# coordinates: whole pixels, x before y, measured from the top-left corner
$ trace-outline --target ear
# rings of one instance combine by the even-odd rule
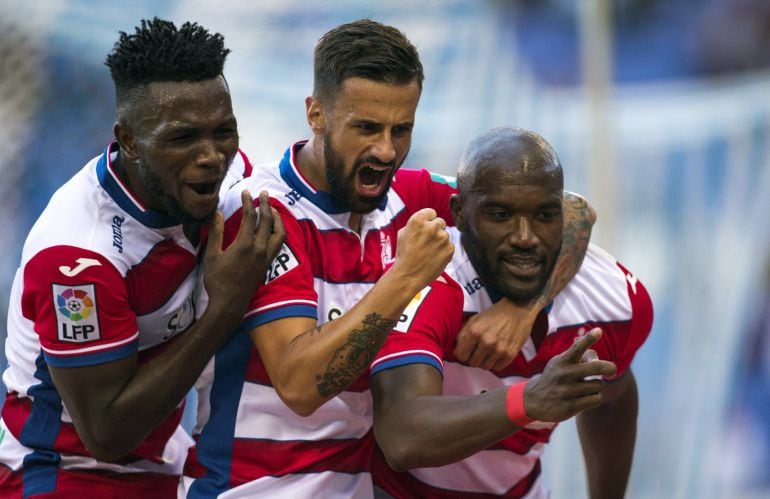
[[[450,198],[450,207],[453,218],[456,226],[460,231],[464,231],[466,228],[466,224],[463,215],[462,211],[463,205],[462,199],[459,194],[453,194]]]
[[[121,154],[127,159],[134,160],[137,158],[137,150],[135,137],[131,129],[121,122],[116,122],[113,127],[113,131],[116,139],[120,147]]]
[[[313,96],[310,96],[305,98],[307,120],[313,134],[316,135],[324,135],[326,132],[326,122],[323,106],[319,100]]]

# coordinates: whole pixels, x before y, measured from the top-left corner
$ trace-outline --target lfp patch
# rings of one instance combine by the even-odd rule
[[[100,333],[94,284],[72,286],[52,284],[54,305],[56,313],[58,337],[60,341],[80,343],[92,341],[100,339]]]
[[[271,264],[266,277],[265,284],[285,274],[299,265],[297,258],[287,244],[284,243],[280,251]]]
[[[405,309],[399,320],[392,330],[395,331],[402,332],[404,333],[408,332],[411,325],[421,306],[431,289],[431,286],[427,286],[415,295]]]

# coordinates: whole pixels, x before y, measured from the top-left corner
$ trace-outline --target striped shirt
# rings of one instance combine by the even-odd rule
[[[245,317],[244,328],[219,351],[198,385],[199,417],[196,433],[197,443],[186,468],[188,497],[249,497],[262,496],[309,497],[323,493],[324,497],[367,497],[372,495],[370,468],[373,449],[371,400],[366,376],[321,406],[309,417],[299,417],[280,400],[248,335],[251,329],[269,321],[289,317],[312,317],[322,324],[348,311],[371,289],[395,256],[398,229],[403,227],[412,213],[424,207],[431,207],[450,221],[449,198],[455,189],[424,170],[398,170],[388,194],[378,208],[363,216],[360,235],[348,228],[349,213],[336,206],[331,196],[314,188],[296,168],[295,154],[305,143],[300,141],[289,148],[281,162],[255,169],[254,175],[232,190],[225,201],[225,215],[234,214],[227,222],[226,233],[232,238],[239,224],[240,191],[245,187],[256,197],[261,190],[267,190],[286,227],[286,241],[268,273],[266,284],[258,290]]]
[[[480,280],[461,245],[459,233],[455,228],[449,228],[457,250],[445,273],[446,282],[436,281],[413,300],[406,313],[405,326],[390,335],[372,364],[372,374],[394,367],[416,363],[430,364],[443,373],[443,395],[474,395],[540,376],[548,361],[569,348],[576,339],[595,327],[602,327],[603,337],[591,347],[601,359],[616,362],[619,377],[627,370],[637,350],[648,336],[652,322],[652,302],[642,283],[612,257],[596,246],[590,246],[579,272],[536,319],[531,335],[514,361],[501,371],[494,372],[461,364],[453,355],[454,340],[462,326],[464,317],[488,308],[494,302]],[[464,498],[498,496],[533,499],[548,497],[548,491],[540,477],[540,458],[556,424],[536,421],[491,447],[456,463],[440,467],[416,469],[397,473],[388,468],[381,453],[375,454],[375,483],[397,498]]]

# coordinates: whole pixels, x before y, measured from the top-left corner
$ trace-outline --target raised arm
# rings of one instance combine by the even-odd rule
[[[583,197],[578,194],[565,191],[562,202],[564,226],[562,243],[560,253],[550,278],[540,296],[527,303],[517,304],[505,298],[501,299],[491,307],[469,318],[457,338],[455,353],[458,359],[472,366],[487,369],[499,370],[511,363],[528,338],[537,315],[566,285],[575,275],[579,269],[585,256],[589,243],[591,230],[596,218],[596,213]]]
[[[405,308],[416,294],[439,275],[451,258],[454,248],[445,230],[445,222],[431,209],[423,209],[413,215],[405,227],[399,231],[397,253],[394,264],[356,305],[337,319],[316,327],[316,320],[298,317],[276,320],[254,328],[251,334],[274,387],[283,401],[299,415],[309,415],[322,404],[346,388],[363,374]]]
[[[226,250],[221,250],[223,225],[222,215],[217,213],[206,248],[204,260],[205,284],[210,296],[209,306],[197,322],[157,355],[139,366],[137,352],[119,360],[86,367],[69,368],[49,366],[52,378],[72,418],[78,434],[88,449],[98,460],[117,460],[129,453],[170,414],[183,399],[219,345],[240,322],[249,298],[260,283],[240,278],[243,267],[248,265],[261,269],[259,275],[265,275],[267,266],[282,243],[284,235],[280,220],[274,218],[265,193],[260,196],[259,210],[260,224],[255,232],[256,212],[250,195],[243,193],[243,218],[236,241]]]
[[[520,428],[509,419],[506,401],[510,387],[491,390],[481,394],[465,396],[442,396],[442,377],[437,369],[427,364],[411,364],[377,372],[370,380],[374,402],[374,430],[377,441],[389,465],[397,472],[413,468],[440,466],[455,462],[478,452],[498,442]],[[564,420],[583,410],[598,404],[604,384],[602,380],[584,381],[587,376],[612,376],[615,372],[615,365],[607,361],[581,362],[582,355],[600,336],[599,330],[593,330],[572,345],[569,350],[551,359],[540,377],[527,383],[523,393],[523,407],[527,417],[533,420],[555,422]]]
[[[577,425],[586,466],[590,498],[595,499],[619,499],[624,497],[633,458],[636,434],[636,424],[638,409],[638,398],[635,377],[629,368],[620,379],[608,384],[602,394],[602,401],[599,406],[580,413],[577,417]]]

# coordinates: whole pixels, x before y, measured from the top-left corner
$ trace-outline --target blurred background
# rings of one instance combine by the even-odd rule
[[[0,324],[4,324],[9,291],[25,235],[55,189],[111,141],[114,99],[104,59],[121,31],[132,31],[141,18],[159,16],[180,23],[190,19],[224,35],[231,53],[224,71],[232,89],[243,147],[254,164],[277,160],[292,141],[308,136],[303,100],[312,90],[312,47],[324,32],[342,22],[368,17],[399,27],[418,46],[425,67],[426,79],[407,167],[421,167],[452,175],[464,146],[474,135],[493,126],[514,125],[538,131],[555,146],[565,167],[566,188],[586,194],[600,214],[592,239],[613,253],[647,285],[657,308],[653,332],[634,362],[641,402],[637,445],[628,498],[770,498],[770,2],[766,0],[417,0],[303,2],[298,0],[184,1],[0,0]],[[544,471],[555,498],[585,498],[582,459],[573,424],[564,424],[546,452]],[[78,213],[70,213],[67,222],[77,228]]]

